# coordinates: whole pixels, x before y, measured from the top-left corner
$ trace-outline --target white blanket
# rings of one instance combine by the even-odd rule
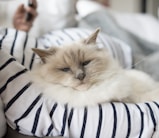
[[[106,7],[95,1],[83,0],[79,0],[77,3],[77,9],[79,16],[83,18],[84,17],[94,12],[99,11],[103,9],[107,10],[110,14],[115,20],[118,25],[124,29],[125,29],[130,32],[143,39],[149,41],[153,43],[159,44],[159,38],[158,40],[159,32],[159,20],[155,17],[150,14],[135,13],[131,13],[121,12],[115,10],[110,7]],[[83,10],[84,9],[86,10]]]

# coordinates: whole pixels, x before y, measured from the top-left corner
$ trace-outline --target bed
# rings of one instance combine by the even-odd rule
[[[93,107],[74,108],[65,104],[61,104],[51,100],[51,101],[41,96],[41,92],[35,92],[30,80],[26,74],[26,72],[33,68],[35,64],[40,61],[36,57],[31,50],[32,47],[47,48],[54,44],[58,46],[65,42],[70,42],[76,39],[78,39],[89,34],[88,28],[91,30],[97,27],[101,22],[94,22],[90,23],[90,21],[95,21],[94,15],[102,16],[103,12],[96,11],[84,17],[80,18],[78,28],[63,29],[51,31],[41,37],[37,38],[23,32],[12,29],[1,29],[0,34],[1,49],[0,52],[0,77],[4,79],[0,79],[0,93],[4,106],[4,110],[8,125],[16,132],[20,133],[29,137],[43,137],[50,136],[48,137],[61,136],[70,138],[83,137],[87,138],[90,137],[95,137],[120,138],[124,137],[139,138],[137,137],[146,138],[151,138],[149,137],[158,138],[159,136],[159,101],[150,102],[133,104],[127,103],[118,103],[114,102],[101,104]],[[133,32],[124,29],[114,21],[115,16],[113,16],[113,21],[111,15],[104,10],[105,23],[112,26],[105,26],[101,24],[103,34],[100,37],[99,41],[102,41],[102,46],[108,45],[112,48],[120,47],[120,51],[124,53],[122,58],[120,59],[121,55],[116,54],[113,58],[117,58],[124,68],[131,68],[133,64],[132,56],[134,56],[134,51],[138,54],[135,54],[136,60],[141,60],[143,57],[147,59],[146,63],[135,67],[143,70],[145,66],[149,66],[151,64],[156,66],[151,69],[150,67],[144,70],[151,74],[158,80],[158,53],[156,53],[159,48],[158,44],[140,37]],[[115,30],[111,29],[115,27]],[[115,50],[114,53],[118,53]]]

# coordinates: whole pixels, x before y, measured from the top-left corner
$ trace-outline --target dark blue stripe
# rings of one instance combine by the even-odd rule
[[[74,39],[69,33],[68,34],[64,28],[62,31],[62,32],[68,37],[72,40],[74,40]]]
[[[156,102],[154,102],[154,103],[158,108],[159,110],[159,104]]]
[[[18,30],[16,30],[16,31],[13,43],[11,47],[11,49],[10,54],[13,55],[14,51],[15,43],[17,38],[18,32]]]
[[[103,113],[101,104],[98,105],[99,109],[99,119],[97,131],[96,138],[99,138],[100,136],[101,129],[103,117]]]
[[[59,46],[62,44],[58,41],[60,40],[56,40],[56,44]]]
[[[16,61],[14,58],[11,58],[7,60],[0,68],[0,70],[4,69],[5,67],[11,63],[11,62]]]
[[[3,85],[0,89],[0,94],[5,90],[8,84],[16,78],[21,75],[27,71],[27,69],[25,69],[17,73],[8,79],[4,86]]]
[[[30,64],[29,69],[31,70],[32,69],[35,58],[35,55],[37,55],[33,52]],[[36,40],[35,48],[37,48],[38,44],[37,39]]]
[[[50,117],[52,118],[53,115],[57,107],[57,103],[55,103],[52,108],[50,112]]]
[[[64,40],[63,37],[62,37],[59,35],[53,32],[56,32],[54,31],[49,33],[52,37],[56,38],[57,36],[58,38],[59,39],[63,41]]]
[[[66,124],[67,114],[68,111],[66,110],[68,110],[67,105],[66,103],[65,108],[65,109],[63,117],[63,124],[61,132],[61,136],[64,136]]]
[[[64,41],[63,37],[61,37],[61,36],[56,34],[57,37],[62,41]]]
[[[148,104],[150,103],[145,103],[149,109],[151,117],[154,127],[154,133],[156,130],[156,119],[155,119],[153,111],[150,105]]]
[[[33,127],[31,132],[34,134],[36,133],[37,128],[40,115],[42,107],[42,103],[41,105],[36,112],[35,118],[34,121]]]
[[[139,138],[141,138],[143,132],[144,124],[144,114],[138,105],[136,103],[136,105],[140,112],[141,118],[141,127],[140,131]]]
[[[113,129],[112,134],[112,138],[114,138],[116,136],[117,122],[117,114],[115,106],[112,102],[111,104],[113,109],[114,119]]]
[[[25,50],[28,39],[28,34],[26,34],[26,36],[23,48],[23,55],[21,64],[24,65],[25,61]]]
[[[31,82],[30,82],[24,86],[13,98],[9,101],[4,110],[4,112],[7,112],[8,110],[20,96],[31,86]]]
[[[53,129],[54,128],[53,124],[51,124],[48,129],[48,131],[46,135],[46,136],[50,136],[49,135]]]
[[[2,46],[3,41],[7,35],[8,33],[8,29],[6,27],[5,32],[5,34],[4,35],[0,41],[0,48],[1,50]]]
[[[19,131],[20,131],[18,124],[19,121],[27,116],[35,106],[41,98],[41,94],[38,96],[37,97],[31,104],[28,108],[24,113],[25,114],[21,114],[23,115],[14,121],[16,125],[16,130]]]
[[[50,116],[50,118],[52,118],[54,113],[56,109],[58,104],[56,103],[55,103],[52,108],[49,114]],[[46,135],[46,136],[50,136],[49,135],[53,129],[54,128],[53,124],[51,124],[48,129],[48,131]]]
[[[46,49],[50,48],[50,46],[43,45],[45,46],[42,46]]]
[[[87,119],[87,107],[85,107],[84,110],[84,115],[82,128],[80,136],[80,138],[83,138],[84,136],[85,130]]]
[[[125,107],[127,113],[128,127],[126,138],[129,138],[131,129],[131,119],[129,110],[126,104],[124,103],[123,103]]]
[[[69,115],[68,120],[68,128],[70,128],[71,123],[73,115],[74,109],[72,108]]]

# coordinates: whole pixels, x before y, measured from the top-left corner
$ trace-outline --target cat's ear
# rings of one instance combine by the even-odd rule
[[[44,49],[32,48],[32,49],[34,52],[35,53],[40,57],[44,64],[45,62],[46,64],[46,59],[47,57],[55,54],[57,50],[57,48]]]
[[[85,44],[97,43],[96,42],[96,41],[98,34],[100,30],[100,28],[98,28],[95,30],[96,31],[92,33],[88,38],[83,41]]]

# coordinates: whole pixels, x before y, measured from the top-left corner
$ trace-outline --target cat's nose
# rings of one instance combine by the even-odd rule
[[[82,80],[84,79],[86,75],[84,74],[86,73],[80,73],[77,75],[77,79]]]

